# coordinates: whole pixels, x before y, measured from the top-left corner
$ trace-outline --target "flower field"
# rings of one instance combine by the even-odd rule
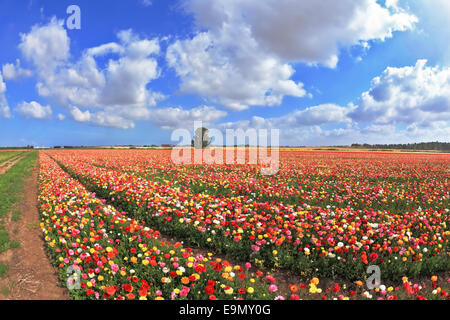
[[[193,165],[175,166],[171,161],[169,150],[65,150],[40,152],[39,203],[42,221],[41,226],[52,262],[59,268],[62,283],[68,280],[67,268],[74,265],[80,269],[80,279],[68,279],[81,286],[81,290],[71,290],[72,297],[78,299],[347,299],[448,298],[447,290],[450,267],[449,251],[450,155],[430,154],[280,151],[280,172],[273,176],[261,176],[257,165]],[[379,266],[383,285],[372,291],[364,288],[369,265]],[[301,275],[303,281],[282,286],[271,274],[280,271]],[[189,246],[201,248],[205,254],[195,253]],[[175,238],[176,242],[165,241],[167,236]],[[217,259],[214,254],[220,254],[228,259]],[[322,286],[322,279],[333,279]],[[235,265],[227,261],[240,261]]]

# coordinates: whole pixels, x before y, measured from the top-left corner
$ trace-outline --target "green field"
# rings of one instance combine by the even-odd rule
[[[37,158],[37,152],[29,152],[4,174],[0,175],[0,253],[16,248],[20,245],[19,242],[11,240],[10,235],[5,227],[7,217],[11,213],[13,219],[16,221],[20,218],[20,211],[14,208],[17,203],[23,198],[23,191],[26,178],[30,176],[36,160]],[[24,152],[0,152],[0,161],[5,161]],[[8,269],[7,265],[0,264],[0,277],[3,277],[6,273]]]

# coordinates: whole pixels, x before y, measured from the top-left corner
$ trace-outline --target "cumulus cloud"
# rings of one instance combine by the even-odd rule
[[[16,64],[9,63],[5,64],[2,66],[3,76],[5,80],[17,80],[21,78],[24,78],[32,76],[32,71],[27,69],[22,68],[20,64],[20,59],[16,59]]]
[[[81,111],[78,107],[73,107],[70,111],[71,116],[75,121],[83,123],[88,123],[106,127],[111,127],[123,129],[127,129],[134,128],[135,125],[133,121],[119,114],[108,108],[104,110],[93,112],[89,110]]]
[[[418,60],[414,66],[409,66],[398,68],[389,67],[379,76],[372,80],[371,87],[369,91],[363,93],[357,107],[350,115],[355,121],[362,122],[373,122],[376,124],[390,124],[403,123],[409,125],[415,123],[426,125],[430,122],[436,121],[442,119],[450,119],[450,68],[443,68],[427,66],[427,60]]]
[[[52,115],[52,110],[50,106],[49,105],[45,106],[43,106],[37,102],[33,101],[31,102],[23,102],[17,106],[18,107],[14,110],[17,112],[22,116],[26,118],[31,118],[43,120],[46,119],[50,119]]]
[[[0,71],[0,116],[6,118],[10,118],[11,116],[11,114],[8,102],[7,102],[5,94],[6,92],[6,85],[4,81],[3,80],[2,74]]]
[[[31,60],[38,69],[39,72],[49,72],[67,60],[70,55],[70,40],[67,35],[66,31],[63,27],[64,20],[58,21],[55,17],[46,25],[37,25],[33,26],[30,32],[26,34],[21,34],[21,41],[19,48],[26,59]]]
[[[181,107],[173,107],[149,109],[138,108],[120,109],[113,107],[107,108],[101,111],[82,111],[76,107],[72,107],[70,113],[73,119],[78,122],[89,123],[109,127],[114,127],[124,129],[130,129],[135,127],[134,121],[139,120],[144,121],[148,121],[165,130],[171,130],[179,128],[192,128],[195,121],[202,121],[204,125],[212,124],[227,115],[227,113],[210,106],[201,106],[188,110]]]
[[[158,39],[142,39],[130,30],[119,31],[117,35],[118,41],[99,45],[85,50],[79,59],[73,62],[70,58],[70,40],[61,20],[52,19],[48,24],[41,26],[33,26],[29,33],[21,35],[22,40],[19,47],[24,57],[33,63],[36,69],[39,79],[36,85],[39,95],[53,100],[67,109],[72,117],[77,121],[88,122],[103,126],[111,126],[124,129],[134,127],[134,120],[140,120],[132,115],[148,112],[147,108],[154,106],[166,96],[148,89],[149,83],[160,76],[160,71],[156,59],[160,49]],[[98,57],[109,58],[105,68],[98,66]],[[86,109],[97,109],[92,111]]]
[[[235,122],[222,123],[221,126],[223,129],[228,128],[242,128],[240,129],[256,128],[260,129],[264,128],[293,129],[301,127],[320,127],[321,125],[351,123],[351,119],[348,117],[348,113],[353,109],[349,107],[343,107],[333,104],[323,104],[320,105],[309,107],[303,110],[296,110],[280,117],[266,118],[255,116],[250,120],[246,120]]]
[[[243,110],[249,106],[256,105],[272,106],[281,104],[283,97],[287,95],[302,97],[307,95],[302,83],[296,83],[289,78],[294,74],[294,69],[289,65],[259,51],[257,43],[252,39],[248,30],[240,30],[233,35],[221,34],[221,41],[209,32],[201,33],[190,40],[177,41],[168,47],[167,56],[168,65],[174,68],[181,79],[181,93],[194,93],[211,100],[220,103],[233,110]],[[229,38],[240,39],[233,44],[227,42],[233,40]]]
[[[282,143],[297,145],[341,145],[355,143],[407,143],[421,141],[448,141],[450,134],[450,67],[427,66],[427,60],[418,60],[414,66],[407,66],[399,68],[387,67],[382,74],[372,80],[370,89],[363,93],[356,104],[350,103],[345,107],[332,104],[325,104],[291,112],[283,116],[272,118],[253,117],[251,120],[223,123],[219,125],[222,130],[228,128],[240,128],[245,130],[249,128],[281,128]]]
[[[150,121],[154,124],[164,129],[191,128],[193,127],[195,121],[202,121],[203,125],[208,125],[216,122],[227,115],[227,113],[210,106],[202,106],[187,110],[180,108],[165,108],[152,110]]]
[[[241,110],[253,105],[273,106],[281,104],[284,95],[303,97],[306,93],[302,84],[290,80],[295,71],[290,64],[294,62],[317,63],[330,67],[336,67],[340,48],[356,45],[366,46],[368,41],[385,39],[393,36],[393,31],[403,31],[413,28],[417,18],[401,9],[393,0],[383,6],[375,0],[354,1],[350,0],[309,0],[305,1],[277,0],[260,1],[254,0],[219,0],[215,1],[203,0],[184,1],[186,8],[194,17],[199,30],[192,39],[179,40],[169,46],[166,56],[169,66],[173,67],[181,79],[180,91],[194,93],[220,103],[231,109]]]

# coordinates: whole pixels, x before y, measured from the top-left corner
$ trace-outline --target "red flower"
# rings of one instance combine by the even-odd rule
[[[133,286],[132,286],[129,284],[124,284],[123,286],[122,284],[122,289],[123,289],[128,292],[132,292],[133,290]]]
[[[177,278],[177,274],[176,271],[170,271],[170,273],[169,273],[171,277],[175,278],[176,276]]]
[[[212,286],[209,285],[205,287],[205,293],[209,295],[213,294],[215,292],[215,288]]]
[[[369,256],[369,260],[372,262],[375,262],[373,261],[377,260],[378,256],[378,254],[374,252],[375,253],[371,253]]]
[[[116,290],[115,286],[111,286],[107,287],[106,293],[110,296],[114,295],[116,291]]]
[[[333,286],[333,291],[336,293],[340,291],[341,288],[340,288],[339,284],[335,283],[334,288]]]

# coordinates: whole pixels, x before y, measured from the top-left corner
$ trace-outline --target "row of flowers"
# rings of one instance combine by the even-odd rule
[[[335,206],[320,207],[316,206],[285,204],[281,201],[261,202],[247,196],[210,194],[205,192],[196,193],[188,188],[182,188],[164,181],[145,179],[142,175],[110,169],[106,160],[98,161],[99,158],[108,159],[112,152],[106,151],[86,161],[90,153],[53,152],[52,155],[88,186],[134,217],[145,221],[159,230],[200,245],[229,253],[236,257],[269,267],[286,267],[294,270],[327,276],[339,276],[353,280],[363,277],[368,264],[378,264],[385,278],[397,279],[404,275],[432,274],[437,271],[448,271],[450,267],[448,235],[448,210],[445,206],[439,209],[430,207],[409,212],[392,212],[388,210],[360,209]],[[139,158],[128,165],[136,170],[149,164]]]
[[[160,234],[139,221],[128,217],[86,190],[82,184],[68,175],[48,156],[41,154],[40,161],[39,190],[39,205],[41,217],[41,227],[51,261],[58,267],[61,283],[71,288],[70,294],[73,299],[157,299],[272,299],[278,296],[274,278],[259,271],[249,272],[250,265],[243,267],[230,264],[227,260],[213,259],[210,254],[204,256],[184,247],[180,242],[170,243],[159,240]]]
[[[380,210],[409,210],[447,207],[450,199],[450,186],[447,181],[450,177],[450,173],[447,169],[450,164],[449,155],[405,154],[288,152],[281,152],[280,170],[276,176],[261,176],[257,165],[222,165],[176,166],[170,162],[169,151],[151,151],[127,152],[123,151],[119,153],[80,154],[80,158],[93,164],[135,174],[153,179],[165,180],[182,188],[194,188],[198,190],[235,195],[251,195],[261,201],[281,200],[286,203],[306,203],[323,207],[330,205],[358,208],[370,208]]]

